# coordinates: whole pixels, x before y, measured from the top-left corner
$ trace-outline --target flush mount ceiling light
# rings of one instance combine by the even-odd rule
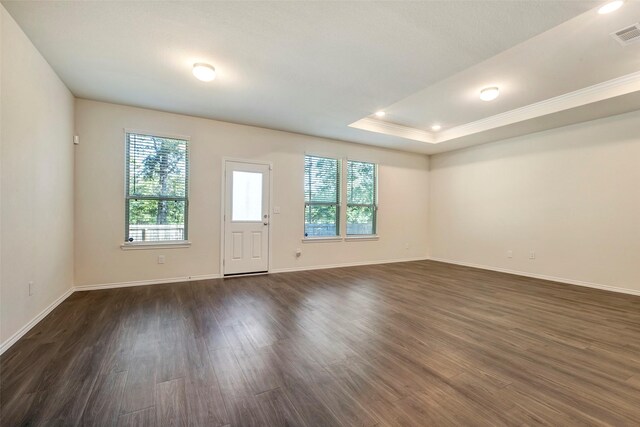
[[[203,63],[194,63],[192,72],[194,76],[198,79],[202,81],[207,82],[214,80],[216,75],[215,68],[209,64]]]
[[[387,114],[383,111],[379,111],[374,114],[378,117],[383,117]]]
[[[487,87],[489,88],[485,88],[480,91],[480,99],[484,101],[491,101],[496,99],[499,95],[499,88],[497,87]]]
[[[431,126],[431,129],[434,131],[439,131],[441,129],[441,125],[437,124],[435,124]]]
[[[615,0],[605,4],[598,9],[598,13],[601,14],[607,14],[617,10],[624,4],[624,0]]]

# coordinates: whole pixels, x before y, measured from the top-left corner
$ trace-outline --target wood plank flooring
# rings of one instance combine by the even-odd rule
[[[2,426],[39,425],[154,426],[258,426],[563,425],[640,425],[640,298],[632,296],[428,261],[413,262],[74,293],[1,357],[1,421]]]

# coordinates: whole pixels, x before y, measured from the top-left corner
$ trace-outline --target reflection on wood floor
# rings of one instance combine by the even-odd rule
[[[74,293],[1,357],[2,425],[158,425],[231,426],[482,425],[638,425],[640,418],[640,298],[429,261],[390,264]]]

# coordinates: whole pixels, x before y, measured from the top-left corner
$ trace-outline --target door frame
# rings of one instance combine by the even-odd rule
[[[226,232],[225,227],[226,193],[226,172],[227,162],[247,163],[252,164],[267,166],[269,167],[269,181],[268,186],[269,190],[268,205],[268,254],[267,273],[247,273],[246,275],[268,274],[271,270],[272,252],[272,245],[271,228],[273,213],[272,214],[273,186],[273,180],[272,176],[273,170],[273,163],[269,161],[228,157],[222,157],[221,180],[220,219],[220,253],[219,268],[221,278],[225,278],[224,268],[225,252],[225,244]],[[236,274],[228,277],[236,277],[243,276],[246,274]]]

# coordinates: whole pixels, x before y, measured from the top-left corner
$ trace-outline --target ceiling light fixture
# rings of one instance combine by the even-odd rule
[[[441,125],[437,124],[435,124],[431,126],[431,129],[434,131],[439,131],[441,129]]]
[[[624,4],[624,0],[615,0],[605,4],[598,9],[598,13],[601,14],[607,14],[617,10]]]
[[[387,114],[383,111],[379,111],[374,114],[378,117],[383,117]]]
[[[499,88],[497,87],[487,87],[489,88],[485,88],[480,91],[480,99],[484,101],[491,101],[496,99],[499,95]]]
[[[202,81],[207,82],[214,80],[216,76],[216,72],[214,67],[208,64],[204,63],[194,63],[192,72],[194,76],[198,79]]]

